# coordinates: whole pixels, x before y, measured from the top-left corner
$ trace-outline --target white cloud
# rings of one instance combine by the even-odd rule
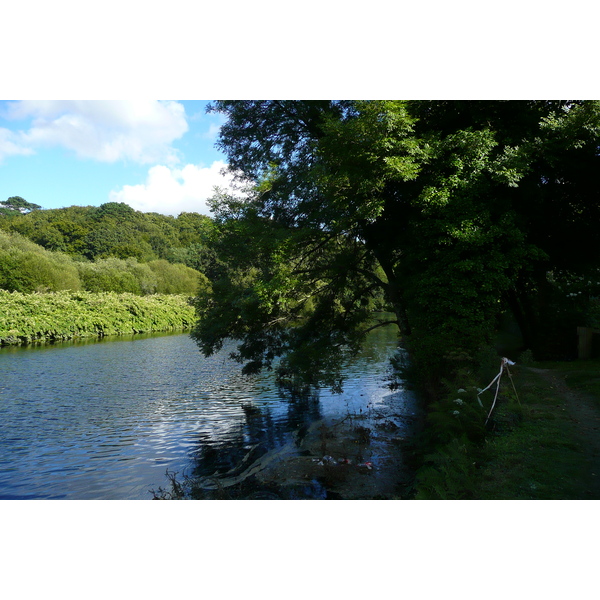
[[[126,185],[119,190],[110,192],[110,202],[124,202],[137,210],[144,212],[156,212],[175,216],[182,212],[196,212],[209,215],[209,210],[205,201],[214,195],[214,187],[228,188],[232,180],[231,175],[222,175],[222,171],[227,165],[221,161],[216,161],[209,167],[202,167],[197,165],[189,164],[181,168],[174,168],[163,165],[158,165],[149,169],[146,183],[137,185]]]
[[[0,128],[0,163],[6,156],[17,155],[25,155],[32,154],[34,151],[24,145],[19,135],[5,128]]]
[[[29,149],[48,146],[62,146],[75,152],[77,156],[107,162],[127,160],[142,164],[161,162],[174,165],[178,160],[177,154],[170,144],[189,130],[183,104],[170,101],[19,101],[8,103],[6,115],[10,119],[32,119],[30,130],[19,132],[22,147]]]
[[[208,131],[204,134],[204,138],[212,140],[216,140],[220,131],[222,124],[223,123],[212,123],[209,127]]]

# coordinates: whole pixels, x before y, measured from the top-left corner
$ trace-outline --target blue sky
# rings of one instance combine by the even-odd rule
[[[215,185],[226,186],[228,181],[220,173],[227,160],[214,146],[223,116],[205,113],[206,101],[34,101],[0,101],[0,201],[12,196],[19,196],[46,209],[77,205],[99,205],[108,201],[125,202],[137,210],[176,215],[185,210],[209,214],[205,203]]]

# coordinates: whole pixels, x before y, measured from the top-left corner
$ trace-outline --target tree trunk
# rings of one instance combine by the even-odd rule
[[[517,291],[513,289],[508,292],[506,296],[508,305],[516,321],[521,333],[525,347],[529,349],[532,349],[535,342],[534,325],[531,321],[531,318],[526,316],[525,311],[519,298]]]

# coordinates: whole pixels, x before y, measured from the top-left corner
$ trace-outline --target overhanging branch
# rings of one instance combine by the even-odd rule
[[[389,320],[387,321],[381,321],[374,325],[361,332],[361,335],[365,335],[371,331],[380,327],[387,325],[394,324],[398,326],[399,328],[400,324],[397,320]]]

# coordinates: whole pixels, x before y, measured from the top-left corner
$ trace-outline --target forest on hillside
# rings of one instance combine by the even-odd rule
[[[47,210],[16,195],[0,203],[0,289],[25,293],[67,290],[83,290],[93,292],[114,292],[140,295],[155,294],[196,294],[201,284],[206,284],[204,272],[214,268],[215,258],[208,243],[214,228],[210,218],[196,213],[182,213],[177,218],[155,213],[141,213],[122,203],[107,203],[100,206],[76,206]]]

